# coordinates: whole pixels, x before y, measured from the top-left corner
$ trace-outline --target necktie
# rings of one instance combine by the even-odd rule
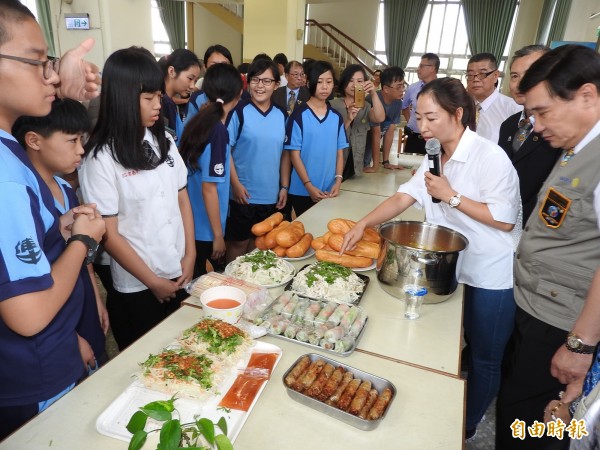
[[[569,148],[564,154],[562,158],[560,163],[560,167],[565,167],[568,163],[575,153],[573,148]]]
[[[293,110],[295,106],[296,102],[296,96],[294,91],[290,91],[289,99],[288,102],[287,107],[288,105],[288,111],[290,114]]]
[[[518,151],[523,143],[528,137],[532,130],[532,125],[528,118],[525,118],[520,120],[518,125],[518,129],[513,137],[512,144],[513,151],[516,152]]]
[[[142,146],[145,152],[145,157],[147,161],[149,166],[152,168],[156,168],[160,163],[160,158],[156,153],[149,142],[146,140],[144,140]]]
[[[482,108],[480,104],[476,104],[476,125],[478,124],[480,116],[480,112]]]

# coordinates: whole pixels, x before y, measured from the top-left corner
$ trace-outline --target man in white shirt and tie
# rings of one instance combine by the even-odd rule
[[[500,125],[509,117],[522,110],[522,106],[518,105],[513,99],[498,92],[496,88],[498,83],[499,72],[496,57],[490,53],[480,53],[471,57],[468,63],[467,70],[467,90],[474,99],[476,103],[477,115],[477,134],[496,143],[498,142]]]

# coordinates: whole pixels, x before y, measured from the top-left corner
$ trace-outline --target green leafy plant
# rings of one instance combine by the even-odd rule
[[[126,427],[133,435],[129,444],[128,450],[138,450],[143,447],[149,433],[159,432],[159,442],[156,450],[173,450],[184,448],[202,450],[233,450],[233,446],[227,435],[227,423],[223,416],[216,424],[205,418],[198,418],[193,422],[182,424],[178,418],[179,414],[174,405],[176,398],[172,398],[165,401],[156,401],[146,404],[134,413]],[[149,417],[159,422],[164,422],[160,428],[148,431],[144,430]],[[216,434],[217,426],[224,434]]]

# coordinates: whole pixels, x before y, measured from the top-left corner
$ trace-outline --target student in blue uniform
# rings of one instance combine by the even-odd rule
[[[180,144],[181,155],[189,170],[188,182],[193,215],[197,257],[194,272],[195,277],[206,273],[206,263],[209,258],[214,261],[222,259],[226,250],[224,238],[230,187],[230,148],[229,137],[225,123],[228,115],[238,103],[242,89],[242,81],[238,70],[230,64],[219,63],[208,68],[204,78],[203,87],[209,101],[195,117],[186,126]]]
[[[344,126],[344,121],[340,114],[331,107],[327,101],[333,90],[335,84],[333,67],[326,61],[316,61],[310,65],[308,76],[308,87],[312,97],[307,102],[296,107],[287,122],[285,149],[290,151],[293,167],[288,198],[297,216],[302,214],[316,203],[324,199],[337,196],[342,182],[343,158],[343,150],[349,146]]]
[[[50,115],[42,117],[22,116],[14,124],[12,133],[25,150],[31,162],[52,193],[58,214],[63,215],[73,208],[79,206],[79,201],[70,184],[58,175],[76,172],[83,155],[82,137],[90,131],[90,122],[84,106],[74,99],[54,100]],[[95,279],[92,265],[82,266],[80,276],[83,284],[85,295],[83,312],[77,327],[79,347],[84,365],[88,367],[90,373],[108,360],[105,350],[105,335],[109,328],[108,314],[101,298]]]
[[[178,96],[182,98],[189,98],[194,89],[200,74],[200,62],[197,56],[191,51],[187,49],[177,49],[159,62],[164,73],[165,81],[165,94],[162,98],[162,113],[167,121],[167,126],[174,135],[176,141],[180,140],[183,130],[185,121],[180,113],[180,105],[176,104],[174,99]]]
[[[258,59],[249,66],[248,75],[251,100],[243,100],[238,103],[230,118],[228,128],[232,149],[231,162],[231,189],[226,232],[227,250],[226,261],[230,261],[254,248],[254,240],[251,231],[253,225],[263,220],[286,205],[291,167],[289,152],[283,152],[287,112],[271,102],[271,97],[279,83],[280,75],[274,62],[264,59]]]
[[[105,218],[107,229],[104,247],[111,257],[111,271],[114,287],[118,295],[107,306],[115,339],[120,349],[125,348],[178,308],[182,299],[188,297],[183,288],[192,278],[195,255],[192,213],[187,191],[187,171],[171,136],[166,132],[160,116],[164,79],[161,69],[149,51],[138,46],[115,51],[107,60],[104,67],[100,110],[97,124],[86,144],[86,155],[79,172],[83,196],[86,201],[96,203],[99,211]]]
[[[84,368],[78,347],[76,328],[82,313],[84,296],[80,270],[85,259],[93,254],[92,242],[100,242],[105,228],[104,221],[91,205],[75,208],[60,218],[57,213],[52,194],[29,160],[24,150],[10,133],[15,120],[22,115],[43,116],[49,114],[59,83],[62,96],[74,96],[81,100],[90,99],[97,95],[97,69],[81,60],[92,47],[93,41],[85,41],[76,49],[64,55],[58,75],[53,62],[46,57],[48,50],[41,30],[30,11],[17,0],[0,0],[0,84],[2,91],[0,102],[0,205],[5,216],[0,221],[0,440],[47,407],[71,389],[83,373]]]

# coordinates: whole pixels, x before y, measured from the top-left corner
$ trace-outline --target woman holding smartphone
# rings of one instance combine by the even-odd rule
[[[350,147],[348,154],[344,155],[344,167],[346,167],[348,155],[351,155],[354,172],[354,176],[361,176],[363,171],[363,163],[367,137],[371,122],[382,122],[385,118],[385,112],[379,96],[375,95],[376,89],[372,82],[368,78],[363,67],[357,64],[346,66],[340,77],[339,90],[340,97],[333,99],[329,104],[342,116]],[[371,102],[365,101],[365,94],[370,94]]]

